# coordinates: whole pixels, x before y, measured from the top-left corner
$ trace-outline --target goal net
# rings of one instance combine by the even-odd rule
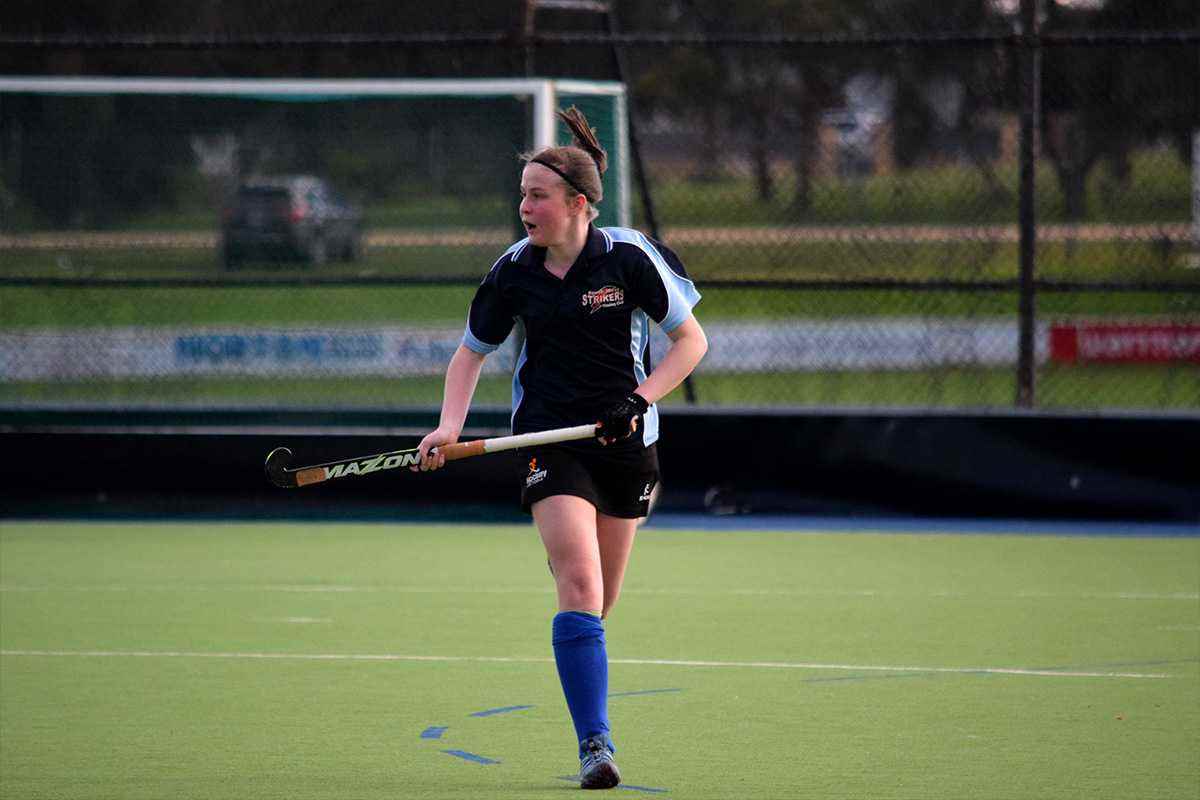
[[[5,248],[51,251],[59,273],[87,261],[91,275],[107,270],[178,274],[212,266],[214,259],[196,251],[217,248],[220,229],[239,185],[250,181],[300,175],[318,178],[355,208],[371,248],[412,250],[392,253],[410,273],[469,275],[479,270],[458,268],[459,258],[485,257],[519,231],[517,212],[520,153],[569,140],[569,133],[553,112],[574,104],[585,112],[611,155],[599,225],[630,224],[625,89],[617,83],[543,79],[305,80],[73,78],[0,78],[0,163],[2,167],[0,230]],[[175,257],[104,259],[130,241],[143,257],[147,248],[175,252]],[[44,259],[4,258],[10,271],[38,273]],[[423,249],[441,244],[471,249],[449,260]]]
[[[501,252],[523,235],[518,218],[520,153],[569,142],[570,132],[553,112],[574,104],[584,111],[610,155],[599,225],[630,225],[625,90],[617,83],[538,79],[416,80],[260,80],[0,77],[0,341],[0,402],[34,402],[325,404],[436,403],[445,365],[457,345],[473,290]],[[489,363],[477,400],[504,403],[512,360],[512,343]]]

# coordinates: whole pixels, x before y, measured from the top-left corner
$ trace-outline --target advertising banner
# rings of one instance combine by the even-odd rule
[[[1200,324],[1068,323],[1056,323],[1050,326],[1050,357],[1053,362],[1071,364],[1159,364],[1177,362],[1200,363]]]
[[[0,333],[0,381],[41,381],[203,376],[277,377],[404,376],[442,374],[462,338],[462,327],[296,328],[132,328],[62,329]],[[805,321],[705,322],[710,347],[699,372],[748,373],[791,371],[994,367],[1015,364],[1018,336],[1016,323],[1005,321],[938,319],[871,319]],[[510,374],[516,361],[519,337],[515,334],[484,362],[485,374]],[[651,363],[660,362],[666,350],[668,337],[652,325]],[[1036,352],[1039,362],[1046,358],[1046,329],[1037,329]]]

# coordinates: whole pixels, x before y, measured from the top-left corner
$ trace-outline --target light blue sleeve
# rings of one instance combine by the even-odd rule
[[[638,247],[646,256],[652,265],[662,294],[652,290],[650,286],[643,282],[642,300],[644,309],[658,324],[663,331],[671,332],[691,316],[692,309],[702,297],[693,283],[686,275],[686,271],[677,256],[666,247],[660,247],[639,231],[621,228],[604,228],[605,232],[616,242],[624,242]]]

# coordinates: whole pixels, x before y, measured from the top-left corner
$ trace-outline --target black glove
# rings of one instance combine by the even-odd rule
[[[600,421],[601,426],[597,434],[603,443],[615,442],[629,437],[634,432],[636,420],[648,410],[649,404],[644,398],[635,393],[631,393],[624,398],[606,409],[602,415]]]

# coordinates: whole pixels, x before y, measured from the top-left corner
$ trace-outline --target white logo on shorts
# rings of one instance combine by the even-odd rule
[[[651,499],[651,496],[653,487],[653,483],[646,483],[642,494],[639,498],[639,501],[647,501]]]
[[[546,478],[548,474],[548,470],[544,468],[539,470],[537,467],[537,459],[535,458],[529,462],[529,471],[525,483],[526,489],[540,482]]]

